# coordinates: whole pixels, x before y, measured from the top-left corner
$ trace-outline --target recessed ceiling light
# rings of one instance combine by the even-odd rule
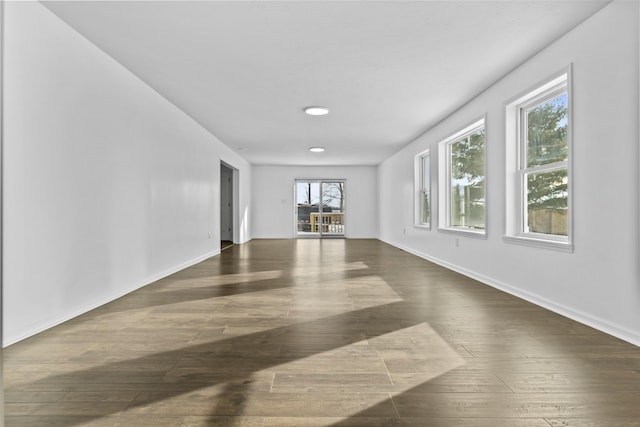
[[[323,152],[326,150],[322,147],[311,147],[310,146],[309,151],[317,153],[322,152]]]
[[[304,108],[304,112],[309,115],[318,116],[325,115],[329,113],[329,109],[324,107],[314,106],[309,106],[311,107],[306,107]]]

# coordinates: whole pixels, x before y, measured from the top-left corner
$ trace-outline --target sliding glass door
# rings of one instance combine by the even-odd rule
[[[295,186],[296,208],[295,216],[296,226],[296,233],[298,237],[344,236],[345,230],[344,212],[345,206],[345,180],[296,180]]]

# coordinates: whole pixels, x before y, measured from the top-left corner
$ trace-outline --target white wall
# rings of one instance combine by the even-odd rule
[[[294,227],[294,179],[346,179],[345,234],[346,238],[377,238],[377,168],[373,166],[331,167],[285,166],[253,166],[252,201],[252,238],[293,238],[295,234]]]
[[[638,173],[639,67],[638,2],[619,1],[611,4],[514,71],[379,166],[380,234],[382,240],[458,270],[481,280],[640,345],[640,317]],[[573,171],[575,252],[568,253],[504,243],[502,239],[505,231],[505,103],[571,63],[573,67],[574,132]],[[455,244],[455,236],[413,227],[413,156],[429,147],[433,156],[437,156],[437,142],[487,112],[487,182],[488,240],[459,237],[459,248]],[[437,199],[437,188],[434,182],[432,198]]]
[[[239,170],[239,209],[245,220],[239,224],[239,242],[251,238],[247,213],[250,201],[251,165],[234,153],[182,112],[36,2],[7,2],[6,6],[5,101],[4,286],[4,344],[14,342],[99,305],[174,271],[219,252],[219,167],[221,159]]]
[[[4,2],[0,2],[0,218],[1,220],[2,204],[2,190],[4,186],[3,182],[4,178],[3,167],[4,162],[3,159],[3,135],[4,133],[2,128],[4,120],[3,105],[2,99],[4,99],[3,91],[4,79],[3,73],[4,68],[3,64],[4,52]],[[3,361],[2,346],[3,315],[2,302],[2,292],[0,292],[0,427],[4,427],[4,399],[3,370],[2,365]],[[2,282],[3,270],[3,251],[0,244],[0,291],[3,286]],[[3,228],[0,222],[0,243],[3,239]]]

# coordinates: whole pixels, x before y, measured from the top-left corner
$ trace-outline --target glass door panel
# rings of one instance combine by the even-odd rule
[[[344,192],[344,182],[338,181],[332,182],[324,180],[321,184],[322,211],[321,228],[321,234],[325,235],[344,236],[344,205],[345,201]]]
[[[317,222],[320,203],[320,182],[296,181],[296,197],[297,201],[296,216],[296,228],[298,236],[320,236],[320,229]]]

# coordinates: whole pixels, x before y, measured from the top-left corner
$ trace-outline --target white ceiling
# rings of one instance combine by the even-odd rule
[[[604,6],[610,1],[520,1],[466,1],[139,1],[91,1],[43,2],[47,7],[249,161],[258,164],[335,165],[376,165],[526,60]],[[328,116],[313,117],[303,114],[302,107],[318,104],[332,109]],[[324,154],[309,153],[308,146],[326,146]]]

